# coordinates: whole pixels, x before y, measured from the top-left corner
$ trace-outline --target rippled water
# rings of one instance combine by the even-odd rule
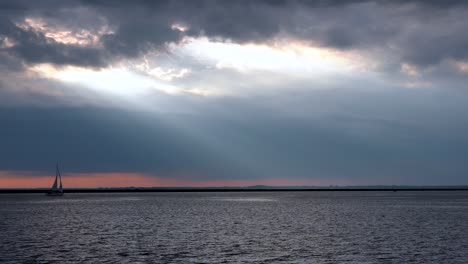
[[[48,197],[37,194],[0,195],[0,263],[24,262],[29,263],[103,262],[152,263],[468,263],[468,192],[267,192],[257,193],[247,192],[243,193],[173,193],[67,194],[63,197]]]

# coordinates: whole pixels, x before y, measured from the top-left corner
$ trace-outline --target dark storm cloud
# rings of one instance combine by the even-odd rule
[[[200,179],[249,179],[278,177],[291,178],[347,179],[351,181],[365,179],[369,182],[413,184],[466,184],[466,173],[465,158],[468,154],[467,121],[467,94],[462,92],[456,97],[445,91],[417,91],[407,90],[372,92],[330,91],[304,93],[294,98],[221,99],[201,106],[193,105],[188,108],[199,109],[189,114],[133,112],[117,109],[55,107],[51,108],[1,108],[0,113],[1,130],[0,135],[0,170],[25,171],[48,171],[58,158],[70,172],[140,172],[161,175],[183,175]],[[265,101],[273,101],[288,108],[272,110],[264,106]],[[296,106],[304,115],[290,114]],[[441,104],[440,100],[449,100],[451,104]]]
[[[468,13],[466,1],[123,1],[6,1],[0,2],[0,170],[42,172],[50,170],[57,159],[66,167],[67,172],[139,172],[160,175],[191,175],[199,179],[247,179],[281,177],[369,179],[384,183],[433,184],[467,184],[465,159],[468,148],[468,96],[464,89],[438,89],[443,88],[465,88],[466,74],[456,70],[455,65],[447,60],[466,60],[468,56],[468,24],[465,18]],[[174,80],[171,84],[185,88],[200,87],[207,84],[238,93],[244,97],[198,97],[187,94],[173,96],[162,93],[147,95],[141,102],[166,111],[142,113],[122,110],[136,106],[121,98],[88,89],[38,77],[30,78],[22,71],[25,65],[40,63],[102,67],[122,59],[135,58],[149,51],[164,49],[167,44],[180,42],[186,36],[204,36],[223,41],[263,43],[279,37],[299,39],[309,43],[344,50],[369,51],[382,57],[383,68],[393,78],[365,81],[367,74],[350,77],[336,74],[337,84],[326,85],[306,79],[294,80],[280,74],[274,76],[269,72],[254,72],[249,75],[233,70],[215,68],[196,72],[205,65],[193,64],[191,76]],[[88,32],[99,35],[100,45],[65,44],[49,37],[42,31],[20,25],[27,18],[38,18],[47,24],[47,30],[65,30],[75,33]],[[401,63],[408,63],[425,73],[424,77],[399,75]],[[428,82],[431,88],[416,90],[400,89],[407,82]],[[251,80],[279,80],[282,84],[269,84],[267,93],[261,90],[266,85]],[[183,32],[170,28],[175,23],[189,29]],[[193,63],[187,58],[182,58],[181,66]]]
[[[65,65],[98,66],[105,66],[105,53],[99,49],[91,47],[84,47],[76,45],[60,43],[52,39],[45,36],[44,33],[35,31],[32,29],[25,29],[19,27],[13,22],[28,14],[28,10],[14,11],[7,9],[0,10],[0,37],[5,37],[14,42],[14,46],[1,48],[0,53],[5,53],[16,57],[28,63],[51,63],[59,65]]]
[[[19,57],[27,63],[49,62],[57,64],[68,64],[99,67],[123,57],[135,57],[154,49],[163,49],[166,44],[179,41],[185,36],[205,36],[237,42],[263,42],[268,41],[280,35],[286,35],[338,49],[379,49],[386,55],[390,54],[402,61],[424,66],[437,64],[446,59],[462,60],[467,59],[468,38],[463,33],[468,31],[468,24],[466,20],[467,10],[466,1],[253,1],[102,1],[82,0],[84,1],[2,1],[0,8],[1,21],[0,34],[15,40],[17,46],[2,49]],[[59,43],[39,32],[20,28],[13,24],[29,16],[40,17],[53,24],[62,24],[76,30],[80,29],[97,30],[97,24],[101,25],[104,21],[115,31],[100,36],[104,47],[96,48]],[[174,30],[170,27],[176,23],[187,26],[189,30],[185,32]],[[89,19],[81,19],[86,13],[93,14]]]
[[[18,56],[29,63],[50,63],[58,65],[74,65],[96,67],[105,66],[106,64],[105,56],[101,50],[94,48],[89,48],[66,44],[58,43],[52,41],[48,41],[43,35],[30,32],[24,32],[24,31],[16,35],[19,41],[17,45],[9,49],[10,53]]]

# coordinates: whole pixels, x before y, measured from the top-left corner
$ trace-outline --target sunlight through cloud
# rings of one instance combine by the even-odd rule
[[[178,93],[180,91],[177,87],[162,83],[150,78],[135,73],[123,67],[103,69],[98,71],[76,67],[66,67],[62,69],[58,69],[50,65],[37,65],[31,68],[32,72],[38,73],[41,76],[58,80],[69,83],[81,85],[102,92],[117,95],[128,96],[148,93],[152,88],[170,94]]]
[[[263,70],[275,72],[291,74],[310,74],[319,75],[337,72],[348,72],[353,70],[360,66],[364,61],[362,59],[353,61],[355,54],[346,54],[342,52],[306,46],[298,43],[292,43],[285,45],[269,45],[241,44],[221,42],[213,42],[207,39],[195,39],[190,41],[182,48],[184,52],[188,53],[203,60],[207,60],[215,64],[217,68],[221,69],[226,68],[232,68],[242,72],[246,72],[256,70]]]

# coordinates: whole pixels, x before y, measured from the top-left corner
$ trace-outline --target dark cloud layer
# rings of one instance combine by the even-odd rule
[[[437,64],[446,59],[463,60],[467,59],[468,53],[467,49],[468,39],[464,33],[468,30],[466,1],[168,1],[94,1],[90,0],[76,1],[18,1],[3,1],[0,5],[0,34],[15,40],[16,46],[1,49],[5,52],[16,55],[27,63],[49,62],[61,65],[66,64],[100,67],[116,59],[124,57],[135,57],[153,49],[162,49],[168,43],[178,42],[185,36],[205,36],[238,42],[265,42],[279,36],[284,35],[339,49],[379,49],[385,55],[390,55],[402,61],[424,66]],[[59,43],[39,32],[18,27],[14,25],[26,17],[39,17],[47,22],[64,25],[71,29],[77,30],[84,29],[94,31],[104,22],[115,31],[101,35],[101,41],[104,46],[98,48]],[[170,28],[175,23],[187,26],[189,30],[184,33]],[[88,15],[89,19],[79,19]]]
[[[468,95],[466,91],[466,73],[457,69],[453,61],[462,62],[468,60],[468,9],[466,1],[246,1],[105,1],[95,0],[55,1],[4,0],[0,5],[0,171],[49,172],[58,158],[69,172],[138,172],[159,175],[182,175],[199,179],[313,178],[330,179],[349,179],[357,183],[416,184],[467,184],[466,157],[468,153]],[[138,57],[150,51],[164,50],[169,43],[178,43],[186,37],[203,36],[222,41],[266,43],[275,39],[300,40],[311,45],[347,51],[369,52],[387,75],[366,72],[358,76],[330,75],[330,81],[272,76],[271,72],[254,71],[248,74],[233,70],[204,67],[181,55],[181,61],[190,65],[193,74],[170,82],[183,88],[200,88],[207,84],[238,93],[239,97],[199,97],[188,94],[171,95],[155,92],[137,100],[120,95],[36,76],[24,67],[40,63],[50,63],[61,66],[105,67],[114,62]],[[96,43],[83,45],[76,42],[62,42],[46,34],[46,30],[67,31],[91,42],[91,35],[99,36]],[[26,17],[45,24],[45,29],[24,25]],[[146,104],[150,110],[142,113],[127,109],[139,108],[138,103]],[[413,73],[401,74],[403,62]],[[416,83],[420,90],[402,89]],[[187,27],[186,31],[175,30],[172,25]],[[254,85],[269,86],[267,92]]]
[[[155,174],[160,176],[177,175],[199,179],[250,179],[275,177],[321,179],[347,179],[355,183],[414,184],[466,184],[465,158],[468,154],[467,119],[466,95],[452,101],[450,105],[437,104],[447,94],[443,92],[361,92],[352,94],[327,91],[310,95],[306,94],[289,102],[289,112],[278,109],[273,111],[263,108],[263,100],[252,101],[227,99],[208,105],[191,114],[161,113],[145,113],[115,109],[55,107],[51,108],[0,108],[0,120],[2,127],[0,134],[0,170],[12,170],[45,172],[52,169],[52,165],[58,158],[70,172],[138,172]],[[294,105],[300,106],[304,115],[299,116],[289,113],[294,110]],[[313,109],[322,103],[322,114]],[[288,104],[286,100],[278,104]]]

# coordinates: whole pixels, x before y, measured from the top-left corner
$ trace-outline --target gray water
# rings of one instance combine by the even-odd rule
[[[66,194],[62,197],[48,197],[38,194],[0,194],[0,263],[65,263],[69,262],[92,263],[322,263],[468,263],[468,192],[264,192],[258,193],[247,192],[243,193],[129,193],[107,194]]]

